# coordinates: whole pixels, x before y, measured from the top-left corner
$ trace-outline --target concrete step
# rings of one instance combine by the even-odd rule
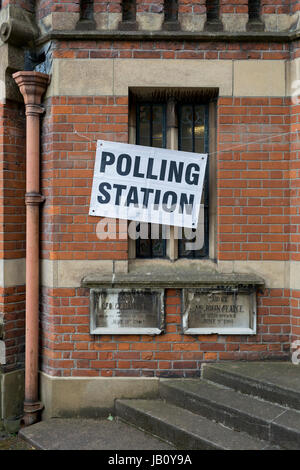
[[[271,425],[271,441],[278,443],[283,448],[291,450],[300,450],[300,411],[288,410],[274,421]]]
[[[161,400],[116,400],[115,405],[116,414],[122,419],[164,440],[173,444],[177,449],[186,450],[255,450],[277,449],[277,446],[271,446],[265,441],[256,439],[244,433],[235,431],[221,424],[211,421],[192,412]]]
[[[300,367],[286,362],[241,362],[237,363],[204,364],[202,372],[202,377],[207,380],[220,384],[249,395],[253,395],[277,404],[300,410]]]
[[[18,435],[23,439],[28,442],[35,448],[41,450],[112,450],[116,451],[121,450],[174,450],[173,446],[165,442],[137,429],[133,426],[127,424],[117,418],[109,419],[69,419],[55,418],[49,420],[40,422],[31,426],[21,429]]]
[[[216,421],[236,430],[245,432],[259,439],[270,440],[271,427],[271,423],[288,410],[276,404],[266,402],[250,396],[245,395],[221,385],[208,382],[204,380],[186,379],[178,379],[176,380],[170,380],[160,381],[160,394],[161,398],[177,406],[181,406],[190,411],[212,420]]]

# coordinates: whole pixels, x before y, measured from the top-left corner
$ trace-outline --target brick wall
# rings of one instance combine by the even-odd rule
[[[156,337],[144,336],[90,336],[89,331],[89,290],[79,288],[43,288],[41,298],[41,368],[52,376],[158,376],[162,377],[197,376],[202,361],[277,359],[288,358],[290,336],[300,338],[300,291],[280,288],[266,289],[258,294],[258,333],[254,336],[188,336],[181,333],[181,308],[179,290],[167,290],[166,318],[166,333]],[[221,98],[218,102],[218,259],[223,260],[252,260],[299,261],[299,144],[296,135],[290,139],[289,130],[299,130],[299,107],[282,98]],[[42,210],[41,240],[41,258],[52,260],[126,260],[128,255],[128,241],[99,241],[96,235],[97,218],[89,217],[88,211],[97,139],[128,142],[128,96],[108,96],[82,97],[62,96],[48,99],[46,103],[47,112],[43,119],[42,178],[42,192],[47,198]],[[88,58],[225,59],[290,60],[290,45],[280,43],[237,43],[186,41],[62,41],[53,43],[53,58]],[[4,259],[24,258],[25,254],[25,219],[24,196],[25,187],[24,108],[9,102],[0,109],[5,132],[1,130],[2,182],[1,252]],[[0,289],[0,315],[4,317],[7,354],[7,370],[22,366],[24,345],[24,286],[14,286]],[[38,17],[42,18],[53,12],[79,12],[79,2],[40,0],[35,4]],[[290,1],[264,0],[261,8],[264,14],[289,13]],[[221,0],[221,13],[248,13],[247,0]],[[205,13],[205,0],[193,1],[179,1],[179,13]],[[139,0],[137,12],[161,13],[163,4],[162,0]],[[121,12],[120,0],[107,2],[95,1],[94,12]],[[28,0],[17,4],[30,11],[34,3]],[[292,57],[300,56],[299,44],[295,43]],[[291,2],[292,11],[298,10],[298,2]]]
[[[3,259],[10,259],[23,258],[25,255],[25,207],[24,203],[25,185],[25,161],[24,157],[25,145],[25,124],[24,109],[23,105],[7,101],[6,105],[0,105],[0,121],[2,125],[0,137],[2,158],[1,161],[1,233],[0,254]]]
[[[289,166],[290,124],[288,102],[281,98],[220,98],[219,103],[219,145],[218,178],[219,222],[220,231],[219,240],[219,259],[228,260],[290,260],[290,207]]]
[[[288,0],[263,0],[261,1],[262,9],[262,14],[289,14],[290,12],[290,1]]]
[[[39,18],[43,18],[52,12],[79,12],[79,1],[75,1],[37,0],[36,4],[36,8]],[[292,0],[291,5],[289,0],[262,0],[261,5],[261,14],[289,14],[299,10],[299,2]],[[248,14],[248,0],[220,0],[220,13],[243,14]],[[178,0],[178,7],[179,13],[190,13],[201,14],[206,12],[206,0]],[[107,2],[103,0],[94,0],[94,13],[101,13],[106,12],[113,13],[121,12],[121,0],[111,0]],[[161,13],[163,10],[163,0],[153,0],[149,1],[143,0],[137,0],[137,12]],[[30,11],[33,11],[33,2],[30,0],[5,0],[2,2],[3,6],[9,3],[17,4]]]
[[[0,140],[1,168],[0,177],[1,193],[0,254],[2,260],[13,260],[25,257],[25,207],[24,203],[25,185],[25,122],[23,105],[17,104],[7,100],[6,104],[0,104]],[[0,318],[4,323],[4,339],[6,347],[6,365],[2,370],[12,370],[23,366],[24,358],[24,296],[25,286],[0,287]]]
[[[200,364],[207,361],[226,360],[242,360],[287,359],[290,346],[289,341],[290,326],[289,309],[289,291],[281,289],[267,289],[258,296],[258,333],[254,336],[223,336],[211,335],[193,336],[183,335],[181,331],[180,291],[168,289],[166,297],[166,333],[155,337],[142,335],[120,336],[116,335],[94,336],[89,335],[89,289],[77,289],[43,289],[42,302],[42,354],[41,367],[43,371],[53,376],[93,377],[199,377]]]
[[[57,97],[50,100],[47,104],[47,116],[44,121],[44,145],[42,169],[43,173],[42,184],[42,191],[46,198],[46,202],[43,209],[42,228],[42,257],[50,259],[111,259],[118,260],[127,259],[127,241],[99,241],[96,235],[96,226],[99,220],[88,215],[89,200],[93,174],[96,139],[113,140],[127,142],[128,101],[127,97]]]
[[[220,0],[220,13],[223,14],[229,13],[234,14],[240,14],[242,13],[247,14],[248,12],[248,0]]]
[[[149,1],[145,0],[139,0],[135,3],[137,3],[137,11],[138,13],[143,12],[156,13],[162,13],[163,11],[163,0],[153,0]]]
[[[206,12],[206,0],[191,1],[187,0],[178,0],[178,12],[182,14],[189,13],[193,13],[198,15],[201,14],[205,14]]]
[[[121,6],[122,0],[113,0],[106,2],[108,1],[102,0],[94,0],[94,13],[106,12],[109,13],[117,13],[121,12]]]
[[[36,3],[36,15],[38,19],[41,19],[45,17],[51,13],[53,4],[52,0],[37,0]]]
[[[3,316],[4,322],[4,338],[6,350],[6,363],[4,366],[0,366],[0,371],[8,372],[17,369],[24,367],[25,335],[25,286],[18,286],[14,287],[0,288],[0,317]]]
[[[33,0],[2,0],[2,7],[5,7],[9,5],[19,7],[25,10],[33,13],[35,8],[35,1]]]
[[[300,198],[300,146],[299,135],[300,123],[299,116],[300,108],[299,95],[295,102],[291,106],[291,160],[290,173],[291,195],[291,245],[292,250],[291,257],[292,261],[300,261],[300,228],[299,230],[300,214],[299,206]],[[292,294],[291,307],[292,340],[300,339],[300,290],[293,290]]]
[[[181,311],[179,291],[167,290],[166,333],[156,337],[142,336],[90,336],[89,331],[89,293],[87,289],[43,288],[41,307],[42,356],[41,369],[54,376],[158,376],[162,377],[197,376],[201,362],[213,360],[234,360],[287,359],[289,354],[290,316],[293,306],[289,289],[266,289],[258,294],[258,333],[254,336],[189,336],[181,334]],[[283,98],[221,98],[218,102],[218,239],[220,260],[289,260],[291,251],[290,170],[290,102]],[[47,202],[43,211],[42,240],[42,257],[50,259],[127,259],[127,241],[100,242],[96,236],[96,224],[99,220],[88,216],[88,209],[95,154],[95,140],[102,139],[127,142],[128,110],[127,97],[75,97],[61,96],[47,100],[47,112],[43,126],[43,148],[42,183]],[[178,43],[162,41],[132,42],[106,41],[57,42],[54,46],[54,57],[75,58],[117,57],[154,58],[287,59],[289,55],[288,46],[283,44],[230,44],[214,43],[213,49],[211,44],[196,42]]]
[[[298,0],[291,0],[290,5],[291,14],[292,13],[296,13],[294,12],[300,11],[300,4]]]
[[[279,43],[230,43],[216,42],[212,43],[193,41],[180,42],[172,41],[98,41],[62,41],[53,45],[53,58],[133,58],[174,59],[247,59],[288,60],[290,56],[288,45]]]

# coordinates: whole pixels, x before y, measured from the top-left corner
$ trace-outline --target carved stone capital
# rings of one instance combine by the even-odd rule
[[[49,75],[38,72],[32,71],[21,71],[13,74],[13,78],[19,87],[21,93],[24,99],[25,105],[39,105],[41,102],[41,98],[50,82],[50,78]]]

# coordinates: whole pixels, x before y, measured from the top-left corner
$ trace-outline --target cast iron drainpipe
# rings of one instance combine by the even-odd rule
[[[48,75],[42,73],[30,71],[21,71],[12,75],[17,84],[24,99],[26,110],[26,192],[25,196],[26,212],[26,313],[25,354],[25,390],[24,415],[21,421],[21,425],[26,426],[33,424],[40,420],[40,412],[44,405],[39,401],[38,382],[38,353],[39,331],[39,207],[44,198],[40,193],[40,151],[39,147],[40,133],[40,116],[44,111],[41,105],[41,98],[49,83],[50,79]]]

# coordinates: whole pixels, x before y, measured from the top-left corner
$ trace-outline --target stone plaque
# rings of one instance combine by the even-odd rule
[[[233,288],[216,288],[207,289],[183,289],[183,330],[185,334],[227,334],[231,335],[236,334],[240,335],[245,334],[247,335],[256,333],[256,293],[252,290]]]
[[[91,289],[90,294],[90,334],[109,334],[113,335],[120,334],[143,334],[156,335],[161,333],[164,328],[164,289],[133,289],[127,288],[123,289],[111,288],[105,289]]]

